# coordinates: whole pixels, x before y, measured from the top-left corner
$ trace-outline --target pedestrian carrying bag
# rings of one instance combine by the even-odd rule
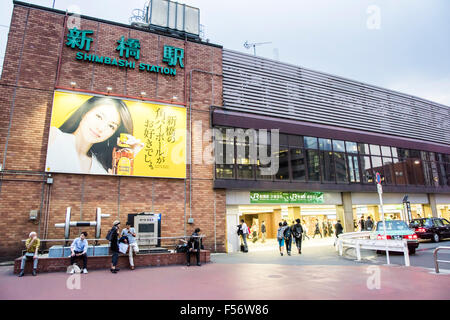
[[[119,252],[124,253],[122,254],[126,254],[126,253],[128,249],[128,244],[122,242],[120,243],[119,244]]]
[[[290,238],[291,236],[291,230],[289,227],[285,229],[284,233],[284,237],[286,238]]]
[[[106,236],[106,239],[109,241],[111,241],[113,230],[115,228],[111,228],[108,232]]]

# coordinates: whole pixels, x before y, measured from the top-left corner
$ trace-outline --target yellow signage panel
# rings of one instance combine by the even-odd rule
[[[182,107],[104,96],[96,96],[71,92],[55,91],[54,98],[52,116],[47,152],[46,171],[51,172],[83,174],[116,175],[151,177],[186,178],[186,124],[187,120],[186,109]]]

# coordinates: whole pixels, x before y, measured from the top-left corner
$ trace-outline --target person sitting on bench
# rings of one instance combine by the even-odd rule
[[[40,240],[37,236],[37,232],[30,232],[29,237],[26,241],[25,246],[26,246],[26,250],[25,254],[22,258],[20,270],[19,277],[22,277],[24,275],[24,271],[26,260],[32,258],[33,260],[33,265],[32,276],[36,276],[37,272],[38,256],[38,251],[40,244]]]
[[[197,267],[201,265],[200,260],[200,251],[202,246],[201,241],[200,235],[199,234],[201,230],[199,229],[201,228],[196,228],[194,232],[188,242],[188,247],[186,255],[187,257],[187,266],[190,266],[190,254],[196,250]]]
[[[81,232],[80,237],[76,238],[73,242],[71,246],[71,257],[70,255],[71,261],[71,265],[73,265],[75,261],[76,258],[81,257],[83,260],[83,273],[86,274],[88,273],[87,268],[87,257],[88,243],[86,239],[87,235],[88,235],[87,232]],[[72,269],[71,273],[74,273],[75,271],[76,270]]]

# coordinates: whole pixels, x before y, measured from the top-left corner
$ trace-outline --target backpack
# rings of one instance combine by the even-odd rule
[[[106,240],[111,241],[112,236],[114,227],[112,228],[108,231],[108,232],[106,236]]]
[[[301,235],[300,227],[296,225],[295,225],[293,229],[293,233],[295,238],[299,238]]]
[[[284,232],[284,237],[286,238],[290,238],[291,236],[291,229],[290,227],[286,227],[286,228]]]
[[[238,228],[237,233],[238,236],[242,235],[243,233],[242,229],[242,225],[239,224],[237,227]]]

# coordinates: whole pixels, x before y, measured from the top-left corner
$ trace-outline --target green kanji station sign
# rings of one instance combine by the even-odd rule
[[[91,30],[78,30],[76,27],[68,30],[66,46],[80,50],[76,54],[76,60],[111,66],[120,68],[137,69],[152,73],[158,73],[171,76],[176,76],[176,67],[179,63],[180,68],[184,68],[184,50],[171,46],[164,46],[163,57],[162,61],[166,63],[170,67],[158,66],[140,62],[137,66],[136,63],[140,58],[140,53],[141,47],[139,39],[127,38],[123,36],[118,40],[116,50],[119,54],[119,58],[98,55],[89,53],[94,40],[89,37],[95,33]]]

